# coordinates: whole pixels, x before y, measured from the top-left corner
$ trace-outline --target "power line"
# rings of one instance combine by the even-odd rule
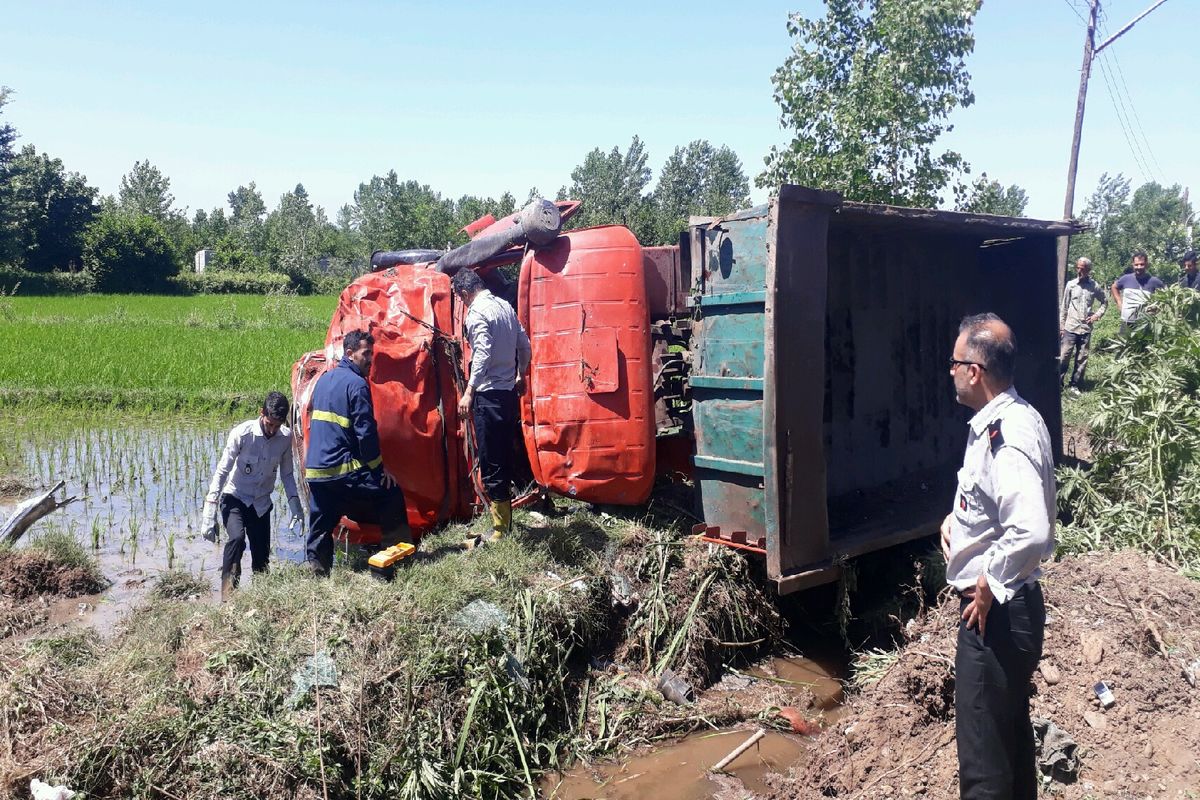
[[[1123,92],[1146,151],[1153,162],[1158,177],[1165,178],[1163,171],[1150,144],[1146,134],[1127,84],[1119,59],[1115,50],[1107,50],[1101,53],[1102,57],[1108,56],[1111,51],[1112,59],[1110,65],[1120,82],[1119,90]]]
[[[1105,60],[1099,60],[1100,67],[1106,90],[1113,105],[1119,125],[1136,165],[1144,180],[1148,182],[1152,180],[1149,169],[1146,164],[1146,160],[1136,139],[1131,133],[1131,126],[1126,122],[1123,102],[1120,101],[1112,86],[1107,66]]]
[[[1062,0],[1075,14],[1082,24],[1086,25],[1087,21],[1083,14],[1082,14],[1073,0]]]

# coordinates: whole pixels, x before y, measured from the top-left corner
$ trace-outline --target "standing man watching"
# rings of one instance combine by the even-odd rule
[[[1197,269],[1197,253],[1193,250],[1189,250],[1184,255],[1181,260],[1184,271],[1179,280],[1179,285],[1188,288],[1195,290],[1200,291],[1200,273]]]
[[[1068,366],[1073,354],[1074,358],[1074,369],[1070,371],[1069,388],[1077,394],[1084,375],[1090,348],[1090,339],[1094,323],[1105,314],[1108,300],[1105,292],[1091,277],[1092,263],[1090,259],[1083,257],[1077,260],[1077,277],[1066,284],[1061,302],[1060,317],[1060,384],[1068,372]],[[1093,301],[1099,301],[1099,310],[1092,314]]]
[[[1113,284],[1112,293],[1120,313],[1122,334],[1127,332],[1131,324],[1139,318],[1141,309],[1149,299],[1152,293],[1165,288],[1164,282],[1148,273],[1148,257],[1144,251],[1138,250],[1132,255],[1132,272],[1123,275]]]
[[[310,430],[305,463],[305,476],[310,492],[310,529],[306,545],[306,566],[316,575],[327,576],[332,567],[334,549],[333,534],[343,515],[348,515],[357,522],[378,523],[381,528],[382,548],[387,548],[402,542],[412,543],[403,492],[393,476],[384,468],[370,390],[367,380],[373,355],[374,338],[367,332],[357,330],[344,334],[343,355],[336,367],[320,376],[314,386],[310,408]]]
[[[273,391],[266,396],[258,418],[241,423],[232,429],[209,486],[203,513],[204,537],[215,543],[217,539],[217,515],[218,509],[229,537],[224,549],[221,573],[221,597],[226,601],[239,583],[242,557],[249,541],[252,572],[266,572],[270,553],[271,494],[278,474],[286,492],[293,527],[300,521],[303,513],[293,473],[292,442],[291,431],[285,424],[290,405],[283,394]]]
[[[995,314],[980,314],[963,319],[949,365],[958,402],[973,410],[953,511],[943,521],[941,533],[948,582],[961,599],[955,668],[956,731],[961,798],[1006,798],[1036,800],[1038,786],[1029,705],[1029,685],[1042,651],[1045,609],[1039,582],[1041,561],[1053,553],[1056,492],[1051,440],[1040,414],[1019,396],[1012,384],[1017,344],[1009,327]]]
[[[474,427],[477,459],[484,488],[488,496],[493,525],[490,541],[497,541],[512,530],[511,486],[514,457],[514,443],[519,415],[518,396],[524,392],[523,376],[531,358],[530,342],[510,305],[487,290],[473,269],[459,269],[452,279],[453,292],[467,308],[465,321],[466,335],[471,345],[471,364],[468,385],[459,403],[459,413],[465,420],[470,414]]]

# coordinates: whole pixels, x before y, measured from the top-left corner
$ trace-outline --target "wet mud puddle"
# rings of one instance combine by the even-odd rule
[[[541,796],[561,800],[642,800],[699,800],[715,797],[728,783],[710,776],[710,769],[754,733],[758,725],[734,729],[694,734],[631,757],[619,763],[605,762],[577,766],[565,773],[552,775],[543,781]],[[844,690],[841,680],[845,668],[837,657],[811,659],[799,656],[774,658],[745,673],[746,677],[811,691],[815,697],[812,707],[804,715],[821,726],[834,721],[840,713]],[[786,773],[788,769],[803,762],[809,749],[807,737],[770,729],[765,736],[722,771],[738,779],[748,790],[762,795],[771,792],[764,779],[768,773]]]

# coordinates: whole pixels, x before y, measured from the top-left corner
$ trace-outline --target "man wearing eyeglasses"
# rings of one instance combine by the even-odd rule
[[[1054,552],[1055,486],[1052,443],[1042,417],[1013,388],[1016,345],[1011,329],[993,313],[963,319],[949,365],[958,402],[973,410],[953,508],[941,526],[942,549],[947,561],[947,581],[960,598],[960,618],[955,666],[956,730],[961,798],[1011,798],[1035,800],[1038,787],[1028,688],[1042,651],[1045,607],[1039,583],[1040,563]]]
[[[270,553],[271,494],[278,474],[287,495],[293,527],[301,520],[302,512],[293,470],[291,430],[285,424],[290,404],[281,392],[270,392],[266,397],[258,417],[235,426],[230,434],[211,481],[203,512],[203,535],[211,541],[216,542],[218,509],[228,535],[221,568],[221,598],[226,601],[239,582],[243,555],[249,542],[252,572],[266,572]]]

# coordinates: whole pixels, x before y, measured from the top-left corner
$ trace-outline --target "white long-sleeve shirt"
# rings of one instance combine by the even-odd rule
[[[1045,424],[1038,412],[1011,388],[997,396],[972,417],[954,506],[946,582],[960,590],[974,586],[979,576],[984,573],[997,602],[1006,603],[1020,587],[1041,577],[1040,562],[1053,553],[1056,510],[1056,488],[1051,440]]]
[[[529,365],[531,354],[530,342],[513,309],[507,302],[485,289],[477,294],[470,305],[464,322],[472,353],[469,385],[476,391],[511,390]]]
[[[270,438],[266,437],[257,418],[239,424],[232,429],[210,484],[206,500],[215,504],[223,493],[231,495],[252,508],[260,517],[272,507],[271,494],[279,474],[289,501],[298,496],[294,475],[291,445],[292,439],[290,428],[284,425]]]

